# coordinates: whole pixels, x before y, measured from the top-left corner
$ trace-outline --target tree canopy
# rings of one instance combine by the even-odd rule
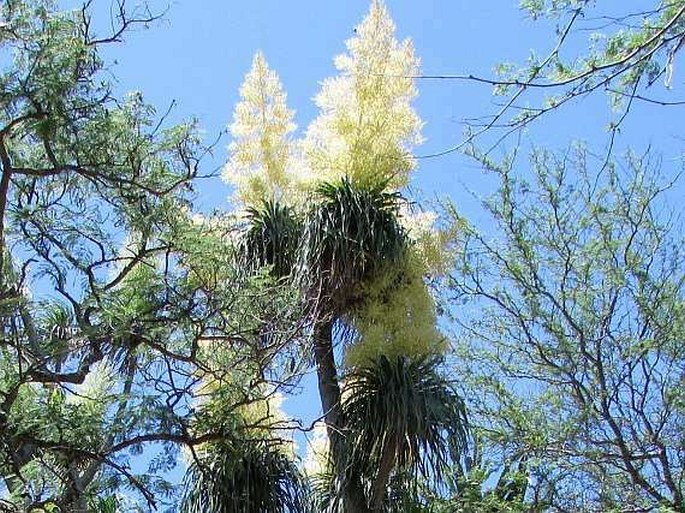
[[[455,365],[466,384],[481,394],[471,400],[471,413],[482,421],[482,441],[509,462],[524,461],[530,504],[544,511],[649,511],[660,506],[669,511],[681,511],[683,471],[681,390],[683,374],[683,254],[677,229],[658,206],[673,183],[659,176],[648,156],[633,156],[603,168],[601,160],[588,157],[586,149],[578,148],[561,158],[539,149],[531,158],[532,178],[525,181],[506,169],[497,169],[503,182],[497,195],[488,205],[502,238],[494,242],[472,227],[462,231],[464,249],[453,274],[451,289],[460,298],[478,305],[481,315],[459,319],[464,334],[455,356]]]
[[[0,317],[2,324],[0,363],[0,470],[7,490],[1,502],[7,511],[84,511],[94,509],[99,500],[115,500],[120,490],[140,507],[162,505],[173,489],[163,476],[179,463],[180,449],[191,450],[214,439],[230,439],[265,422],[241,413],[274,392],[268,383],[278,378],[267,371],[277,351],[273,348],[298,330],[285,320],[296,310],[296,297],[270,289],[268,276],[246,275],[236,262],[231,225],[194,217],[191,208],[192,188],[205,152],[193,122],[169,126],[137,92],[121,99],[114,96],[103,72],[102,47],[119,39],[130,27],[152,21],[155,17],[142,11],[129,17],[122,6],[111,34],[98,37],[92,32],[89,9],[59,13],[51,1],[3,3],[2,43],[14,57],[3,64],[0,151],[2,174],[0,182]],[[267,348],[259,344],[262,316],[273,319],[269,333],[278,331]],[[216,358],[211,347],[220,343],[229,349]],[[137,462],[150,446],[157,448],[143,464]],[[282,320],[289,328],[281,330],[277,324]],[[240,366],[245,374],[230,371]]]

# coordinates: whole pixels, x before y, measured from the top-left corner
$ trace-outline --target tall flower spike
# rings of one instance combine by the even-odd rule
[[[357,35],[346,42],[348,52],[337,57],[334,62],[341,75],[324,81],[320,92],[315,99],[321,114],[309,127],[305,144],[310,166],[317,179],[334,179],[346,175],[354,182],[366,185],[388,182],[392,188],[400,188],[408,184],[410,172],[414,166],[411,149],[421,141],[420,130],[422,123],[410,103],[417,94],[413,78],[418,74],[419,64],[409,40],[399,43],[394,37],[395,27],[382,0],[373,0],[369,13],[355,31]]]
[[[258,51],[254,57],[251,69],[247,74],[240,90],[241,101],[236,105],[230,130],[233,140],[229,147],[229,161],[222,174],[224,181],[235,185],[237,198],[245,205],[255,205],[266,199],[281,199],[285,189],[289,188],[288,165],[291,153],[291,141],[289,135],[297,128],[293,122],[294,113],[286,106],[286,96],[276,72],[270,69],[262,53]]]

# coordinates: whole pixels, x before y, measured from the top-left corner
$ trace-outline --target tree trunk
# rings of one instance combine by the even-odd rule
[[[397,449],[397,445],[395,439],[391,438],[388,444],[384,447],[383,454],[376,477],[371,488],[371,507],[374,512],[382,510],[382,506],[387,492],[387,487],[392,471],[395,466],[395,461]]]
[[[317,323],[314,333],[314,350],[317,369],[319,391],[330,444],[332,459],[336,476],[342,484],[342,495],[345,513],[370,513],[360,479],[348,470],[348,465],[345,433],[346,429],[341,407],[341,394],[334,357],[332,335],[333,321],[328,320]]]

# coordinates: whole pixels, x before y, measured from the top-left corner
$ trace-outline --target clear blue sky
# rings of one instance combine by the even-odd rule
[[[322,79],[335,73],[331,59],[344,50],[344,42],[368,10],[368,0],[255,0],[248,2],[233,0],[152,0],[149,5],[160,10],[170,6],[164,20],[127,36],[125,44],[113,46],[106,54],[119,63],[111,67],[122,91],[137,89],[162,111],[175,100],[174,119],[196,117],[210,140],[230,123],[240,84],[256,50],[261,49],[272,67],[280,74],[299,127],[304,129],[316,113],[312,100]],[[532,50],[544,55],[554,44],[554,24],[529,21],[519,9],[517,0],[386,0],[400,38],[411,37],[425,74],[471,74],[491,77],[494,65],[505,62],[524,62]],[[496,110],[489,86],[467,82],[424,80],[418,83],[420,95],[415,105],[426,124],[424,131],[426,141],[416,154],[431,154],[453,146],[462,139],[464,119],[487,115]],[[538,144],[561,149],[576,139],[586,140],[599,152],[606,142],[606,127],[613,115],[604,96],[578,102],[536,124],[524,137]],[[651,144],[663,153],[665,162],[680,156],[683,122],[678,107],[666,108],[639,104],[624,125],[618,143],[619,149],[630,143],[638,152]],[[468,212],[475,206],[466,190],[482,191],[483,175],[472,162],[455,153],[441,158],[421,161],[414,182],[429,198],[435,192],[448,194]],[[197,205],[204,210],[223,206],[230,191],[218,178],[201,187]],[[685,60],[677,61],[673,91],[663,93],[677,98],[685,81]],[[205,172],[221,166],[226,158],[227,137],[219,143],[214,160],[207,160]],[[104,20],[111,0],[95,0],[99,21]],[[630,9],[620,0],[603,1],[607,9]],[[580,39],[576,49],[585,48]]]
[[[128,35],[124,44],[111,47],[105,55],[118,63],[110,68],[117,78],[119,91],[138,90],[162,112],[175,100],[172,120],[196,117],[210,141],[229,124],[240,86],[255,51],[262,49],[269,63],[280,75],[301,130],[317,115],[311,98],[317,93],[320,81],[334,73],[332,57],[344,51],[344,43],[368,10],[368,0],[174,0],[162,22]],[[532,23],[518,8],[517,0],[386,0],[400,37],[412,37],[425,74],[471,74],[490,77],[494,66],[505,61],[523,63],[534,48],[541,55],[554,46],[554,23]],[[432,154],[453,146],[463,139],[463,119],[487,115],[497,109],[489,86],[470,82],[421,80],[416,106],[425,123],[425,144],[416,151],[418,155]],[[542,120],[524,134],[524,140],[555,148],[564,148],[574,140],[585,140],[598,152],[607,142],[606,126],[613,116],[606,97],[600,95],[580,101]],[[490,179],[469,159],[455,153],[436,159],[421,160],[415,175],[415,188],[422,191],[422,196],[448,195],[467,216],[477,221],[481,214],[472,193],[485,194]],[[679,107],[635,106],[616,143],[619,153],[629,144],[640,153],[650,144],[662,155],[665,168],[681,168],[683,117]],[[230,189],[216,177],[199,186],[197,204],[200,209],[226,208]],[[659,93],[680,100],[685,80],[685,61],[677,59],[672,91],[665,91],[661,83]],[[219,169],[226,160],[227,137],[222,138],[214,157],[205,163],[204,173]],[[95,5],[100,22],[106,18],[110,0],[96,0]],[[318,399],[307,393],[308,415],[318,407]],[[609,8],[633,3],[609,0],[602,3]],[[153,8],[164,9],[166,2],[151,0]],[[580,41],[572,49],[585,48]],[[511,149],[514,140],[504,147]]]

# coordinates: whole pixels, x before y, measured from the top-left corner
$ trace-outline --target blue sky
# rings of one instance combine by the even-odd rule
[[[312,100],[321,80],[335,73],[332,57],[344,51],[344,43],[368,10],[368,0],[254,0],[247,2],[232,0],[173,0],[163,20],[128,35],[124,43],[107,49],[105,57],[118,63],[110,65],[120,93],[137,89],[163,113],[172,102],[176,102],[170,118],[174,121],[196,117],[209,142],[220,134],[230,122],[239,87],[257,49],[263,51],[270,65],[279,73],[301,131],[317,114]],[[401,39],[411,37],[425,74],[469,74],[492,77],[495,65],[505,62],[523,63],[534,49],[542,55],[554,46],[554,22],[531,22],[519,9],[517,0],[386,0]],[[459,143],[463,139],[464,119],[488,115],[498,109],[489,86],[466,81],[419,80],[416,106],[425,123],[423,133],[427,141],[417,150],[417,156],[438,153]],[[491,189],[492,181],[474,162],[456,152],[435,159],[420,159],[412,188],[425,198],[449,196],[468,218],[478,222],[482,215],[477,202]],[[541,120],[523,134],[523,141],[561,150],[577,139],[586,141],[592,149],[600,153],[608,141],[606,127],[613,117],[607,98],[601,94],[577,102]],[[678,107],[662,107],[637,104],[624,124],[616,145],[619,154],[630,145],[639,153],[651,145],[662,158],[665,172],[681,168],[683,118]],[[218,177],[206,180],[198,189],[197,205],[201,210],[226,209],[230,190]],[[672,91],[667,91],[659,82],[654,93],[672,100],[680,99],[685,81],[685,61],[677,59]],[[229,137],[223,136],[213,157],[205,162],[203,172],[218,171],[226,160]],[[100,24],[106,19],[110,0],[95,0],[95,12]],[[569,54],[584,49],[585,32],[568,50]],[[515,139],[494,150],[495,158],[514,146]],[[626,4],[617,0],[607,0],[602,5],[609,9]],[[319,402],[313,397],[305,411],[309,416]],[[151,0],[152,8],[165,9],[166,2]]]
[[[335,73],[332,57],[344,51],[344,42],[368,10],[368,0],[323,1],[309,0],[255,0],[251,2],[224,0],[174,0],[170,3],[154,0],[149,3],[156,10],[169,9],[162,21],[128,35],[124,44],[112,46],[104,55],[117,63],[110,66],[121,92],[137,89],[162,112],[174,101],[173,120],[196,117],[210,141],[230,123],[240,84],[256,50],[262,49],[269,63],[280,75],[301,130],[317,115],[312,101],[322,79]],[[412,38],[425,74],[470,74],[491,77],[497,63],[523,63],[533,50],[542,55],[554,46],[554,22],[533,22],[519,9],[517,0],[423,0],[390,0],[386,1],[397,27],[398,38]],[[417,155],[433,154],[454,146],[463,139],[463,120],[490,114],[497,109],[489,86],[466,81],[420,80],[416,106],[425,123],[426,142],[417,150]],[[544,119],[524,134],[524,141],[560,149],[575,140],[585,140],[599,153],[607,141],[606,126],[614,116],[602,94],[576,103]],[[472,193],[483,194],[487,180],[473,162],[455,153],[440,158],[421,160],[415,176],[414,187],[430,198],[436,193],[450,195],[470,216],[479,216]],[[664,160],[679,159],[683,125],[677,109],[638,104],[624,125],[617,145],[620,150],[629,144],[640,152],[650,144],[663,154]],[[199,188],[198,207],[204,210],[225,207],[230,190],[218,179],[209,180]],[[229,138],[223,137],[213,158],[205,161],[205,173],[218,169],[225,161]],[[657,83],[658,94],[674,100],[682,89],[685,71],[676,64],[675,78],[671,92]],[[106,21],[110,0],[95,0],[96,21]],[[567,56],[584,49],[588,33],[582,33],[566,51]],[[615,11],[624,3],[612,0],[602,4]],[[496,157],[514,145],[513,140],[493,152]]]

